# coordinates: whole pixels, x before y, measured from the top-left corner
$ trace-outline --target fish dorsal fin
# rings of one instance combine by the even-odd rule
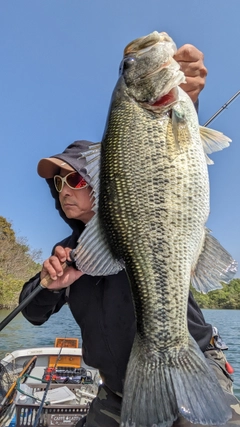
[[[231,141],[231,139],[226,136],[221,132],[201,126],[199,126],[199,129],[202,142],[204,151],[205,153],[207,164],[211,164],[215,163],[208,157],[208,154],[219,151],[229,146]]]
[[[123,262],[114,259],[112,255],[100,226],[98,214],[99,190],[99,177],[100,167],[101,145],[100,143],[91,145],[87,151],[82,153],[80,157],[86,159],[86,172],[90,179],[90,185],[92,188],[91,196],[93,202],[92,209],[95,213],[91,220],[87,223],[83,232],[78,239],[78,245],[71,253],[71,257],[75,262],[77,269],[82,271],[87,274],[95,276],[99,276],[115,274],[124,268]]]
[[[196,267],[193,272],[191,279],[191,283],[196,290],[205,294],[210,291],[223,288],[220,282],[229,283],[233,278],[237,271],[237,263],[231,256],[220,244],[217,239],[212,236],[209,229],[205,229],[205,237],[203,247],[198,260]]]

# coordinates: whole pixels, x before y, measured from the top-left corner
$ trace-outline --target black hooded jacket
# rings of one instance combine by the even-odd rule
[[[59,311],[67,301],[74,317],[81,330],[84,362],[89,365],[98,368],[105,384],[114,391],[122,392],[123,381],[136,329],[134,310],[129,283],[125,271],[122,271],[116,275],[101,277],[95,277],[84,275],[71,285],[68,297],[66,297],[66,288],[57,293],[42,290],[29,304],[23,311],[25,318],[35,325],[41,325],[53,314]],[[212,326],[206,323],[201,311],[190,292],[188,306],[188,326],[191,334],[197,342],[203,352],[208,346],[212,336]],[[72,235],[57,244],[74,249],[77,245],[77,240],[84,228],[84,224],[80,221],[67,219],[59,204],[58,195],[53,184],[53,179],[47,179],[56,207],[62,217],[72,229]],[[88,182],[84,161],[78,161],[78,154],[85,150],[90,143],[86,141],[76,141],[67,148],[63,153],[53,156],[64,160],[79,172]],[[23,286],[20,296],[20,302],[40,283],[40,273]]]

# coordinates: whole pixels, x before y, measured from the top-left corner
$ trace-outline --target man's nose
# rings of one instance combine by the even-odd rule
[[[69,186],[65,183],[63,183],[62,191],[60,192],[64,195],[69,194],[71,194],[71,190]]]

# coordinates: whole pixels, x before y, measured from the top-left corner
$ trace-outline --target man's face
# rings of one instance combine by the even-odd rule
[[[62,208],[67,218],[72,219],[76,219],[80,220],[85,224],[93,217],[94,213],[92,210],[92,200],[90,200],[91,187],[90,186],[80,189],[71,189],[65,182],[62,189],[62,190],[59,194],[59,200]],[[67,175],[70,172],[63,169],[61,169],[59,175],[63,177]]]

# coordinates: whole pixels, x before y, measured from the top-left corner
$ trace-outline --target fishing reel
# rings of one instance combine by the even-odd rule
[[[90,371],[88,371],[83,367],[78,368],[62,367],[57,368],[51,367],[49,367],[45,369],[42,381],[47,382],[51,380],[53,384],[54,383],[67,384],[67,383],[76,384],[89,384],[93,383],[92,375]]]

